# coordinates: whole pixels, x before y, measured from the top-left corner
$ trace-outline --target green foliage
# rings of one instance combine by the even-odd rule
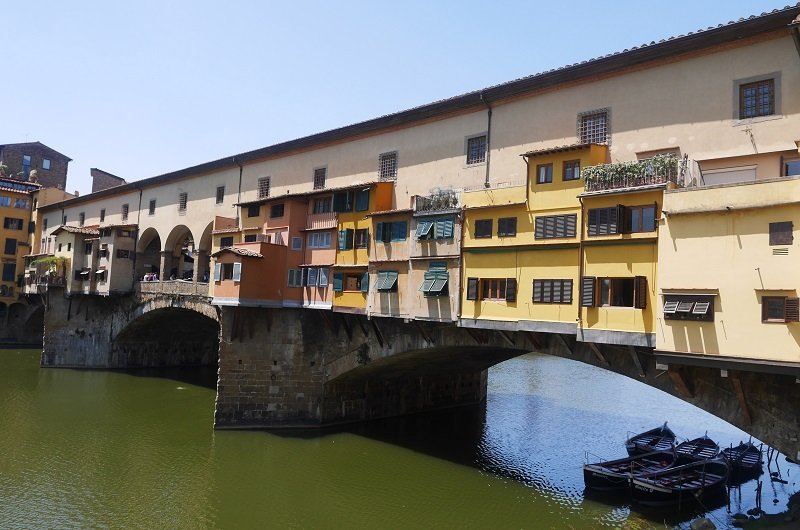
[[[583,175],[586,185],[586,189],[599,189],[617,187],[633,186],[671,181],[675,181],[678,171],[678,157],[673,154],[664,154],[655,156],[647,160],[642,161],[622,162],[593,166],[583,169]]]

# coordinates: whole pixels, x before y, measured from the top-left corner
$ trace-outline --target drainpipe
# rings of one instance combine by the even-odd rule
[[[463,283],[464,277],[463,257],[464,249],[463,245],[465,226],[464,227],[465,217],[463,207],[462,208],[458,215],[460,222],[461,228],[458,258],[458,269],[460,277],[458,287],[458,294],[456,304],[457,325],[460,325],[460,323],[462,312],[462,297],[464,293]]]
[[[581,316],[582,306],[581,300],[583,271],[584,254],[583,219],[585,206],[582,197],[578,197],[581,206],[579,223],[576,225],[580,228],[579,245],[579,264],[578,285],[579,289],[577,317],[576,320],[579,328],[582,328]]]
[[[480,94],[481,100],[487,108],[487,123],[486,146],[486,166],[484,188],[490,188],[490,167],[491,145],[491,134],[492,112],[492,108],[484,98],[483,90]]]
[[[239,168],[239,174],[237,195],[237,199],[236,214],[235,219],[237,228],[239,228],[239,223],[240,219],[239,212],[240,208],[239,205],[241,202],[241,189],[242,183],[243,167],[241,163],[237,159],[235,154],[232,158],[233,163],[235,163]]]
[[[137,219],[136,234],[134,246],[133,256],[132,279],[132,285],[136,284],[136,280],[137,274],[136,269],[138,249],[138,244],[140,240],[140,223],[142,200],[143,190],[144,189],[140,188],[137,215]]]

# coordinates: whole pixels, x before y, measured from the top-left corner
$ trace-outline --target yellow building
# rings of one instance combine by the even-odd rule
[[[38,190],[40,186],[34,183],[7,178],[0,176],[0,212],[3,222],[0,232],[0,240],[3,246],[2,265],[2,274],[0,278],[0,303],[8,305],[18,300],[23,283],[21,281],[24,268],[24,256],[29,253],[30,246],[28,235],[31,228],[31,192]]]
[[[656,348],[666,362],[681,358],[678,364],[707,361],[720,363],[744,358],[800,364],[798,341],[800,334],[800,279],[795,258],[800,250],[797,231],[800,226],[800,177],[783,177],[754,182],[672,190],[665,193],[659,246],[658,297],[654,299],[656,322]]]

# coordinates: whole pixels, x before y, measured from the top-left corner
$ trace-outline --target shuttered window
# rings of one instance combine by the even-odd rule
[[[795,298],[772,296],[764,296],[762,299],[762,322],[772,322],[783,323],[796,322],[800,321],[800,299]]]
[[[533,280],[533,303],[572,304],[572,295],[573,279],[540,279],[538,280]]]
[[[590,276],[585,276],[581,278],[581,306],[586,307],[592,307],[596,306],[596,277]]]
[[[590,209],[588,213],[588,227],[587,232],[589,236],[598,236],[616,234],[620,233],[620,221],[624,219],[624,208],[621,204],[616,206],[607,208]]]
[[[664,294],[663,312],[665,320],[714,321],[714,295],[690,295]]]
[[[345,229],[338,232],[338,250],[348,250],[353,248],[354,240],[354,229]]]
[[[344,192],[340,192],[334,193],[333,198],[333,212],[349,212],[353,210],[353,191],[346,191]]]
[[[506,294],[505,298],[507,302],[515,302],[517,293],[517,282],[515,278],[506,278]]]
[[[376,285],[376,290],[380,292],[397,292],[397,282],[399,273],[396,271],[379,271],[377,276]]]
[[[432,262],[424,276],[424,280],[419,290],[426,296],[440,296],[448,294],[448,274],[445,263],[439,262]]]
[[[567,215],[545,216],[537,216],[535,220],[535,239],[569,238],[576,236],[576,232],[577,214],[565,214]]]
[[[793,223],[790,221],[783,222],[769,223],[769,246],[784,245],[793,245]]]
[[[516,235],[517,231],[517,217],[510,217],[508,218],[498,218],[498,231],[497,235],[500,237],[511,237]]]
[[[364,189],[362,190],[356,191],[355,202],[355,211],[365,211],[369,209],[370,189]]]
[[[645,309],[647,306],[647,278],[643,276],[636,276],[634,279],[634,307],[640,309]]]
[[[387,243],[406,240],[407,236],[408,225],[406,221],[397,221],[393,222],[388,222],[376,223],[375,240],[377,242]]]
[[[333,288],[334,292],[343,292],[344,286],[344,274],[340,272],[334,272],[333,277]]]
[[[214,281],[219,283],[222,279],[222,263],[216,262],[214,268]]]
[[[444,217],[446,218],[422,219],[418,221],[415,235],[418,240],[445,239],[449,239],[453,238],[454,226],[454,218],[450,217]]]
[[[477,300],[477,295],[479,282],[479,278],[468,278],[467,283],[467,294],[466,296],[467,300]]]
[[[492,231],[493,219],[483,219],[481,220],[476,220],[474,227],[474,238],[492,238]]]
[[[233,271],[232,280],[235,281],[241,281],[242,267],[242,263],[234,263],[233,266]]]
[[[369,273],[365,271],[362,275],[361,278],[360,285],[360,289],[362,293],[367,293],[369,290]]]

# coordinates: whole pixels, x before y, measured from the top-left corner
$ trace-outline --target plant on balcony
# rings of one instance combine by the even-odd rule
[[[619,162],[588,167],[583,170],[586,190],[593,190],[637,186],[674,181],[677,175],[678,167],[678,158],[673,154],[664,154],[655,156],[647,160],[639,161]]]
[[[47,271],[52,275],[59,275],[59,272],[66,270],[66,258],[62,256],[47,256],[45,257],[39,258],[31,262],[31,266],[39,267],[40,265],[44,265],[47,267]]]
[[[454,190],[440,190],[426,197],[419,197],[419,205],[417,209],[423,211],[433,211],[454,209],[458,208],[458,196]]]
[[[0,162],[0,176],[8,176],[9,172],[9,167],[6,165],[1,161]]]

